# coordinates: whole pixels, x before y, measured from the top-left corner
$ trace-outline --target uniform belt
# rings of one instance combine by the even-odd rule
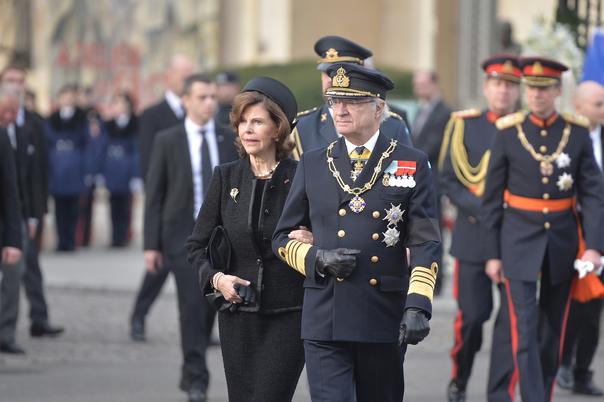
[[[506,190],[504,193],[504,200],[510,207],[526,211],[539,212],[546,210],[550,212],[558,212],[573,209],[575,202],[575,197],[564,198],[560,199],[548,200],[526,197],[515,195]]]

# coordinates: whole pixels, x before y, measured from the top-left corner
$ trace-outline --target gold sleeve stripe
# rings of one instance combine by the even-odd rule
[[[438,271],[438,263],[432,263],[431,268],[421,267],[415,267],[412,272],[409,286],[408,295],[413,293],[422,295],[428,298],[432,303],[434,287],[436,282],[436,275]]]
[[[299,272],[304,275],[306,275],[305,270],[305,258],[312,246],[308,244],[295,240],[290,240],[286,245],[282,253],[280,253],[281,257],[286,261],[286,263]]]
[[[436,282],[432,277],[425,274],[419,273],[412,275],[412,280],[419,279],[417,280],[422,280],[433,285],[434,286]]]

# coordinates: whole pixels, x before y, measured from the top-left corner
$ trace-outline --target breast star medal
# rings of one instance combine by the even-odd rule
[[[365,200],[361,197],[357,195],[352,198],[349,203],[349,207],[353,213],[361,213],[364,209],[366,205],[366,204]]]
[[[233,200],[236,204],[237,203],[237,199],[236,199],[239,192],[238,188],[232,188],[230,191],[230,196]]]
[[[558,178],[557,185],[560,191],[567,191],[571,189],[573,185],[574,181],[571,175],[570,174],[565,172],[561,174]]]
[[[394,225],[395,226],[400,222],[403,220],[403,215],[405,211],[406,210],[401,210],[401,203],[396,206],[394,206],[391,202],[391,208],[389,209],[385,209],[386,213],[386,216],[382,219],[388,221],[388,226]]]
[[[556,163],[558,168],[562,169],[567,167],[570,166],[571,160],[570,156],[566,153],[562,152],[556,159]]]
[[[400,232],[394,227],[388,227],[387,231],[382,233],[384,236],[383,242],[385,243],[387,247],[393,247],[398,243],[400,236]]]

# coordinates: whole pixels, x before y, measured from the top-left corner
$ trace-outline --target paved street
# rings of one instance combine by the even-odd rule
[[[108,249],[103,221],[106,211],[101,204],[95,213],[96,226],[94,247],[71,254],[57,254],[48,250],[43,254],[42,261],[48,287],[47,293],[52,322],[66,326],[67,332],[59,339],[31,339],[28,334],[27,303],[23,298],[18,340],[28,351],[27,357],[10,357],[0,354],[0,402],[30,402],[43,400],[49,402],[125,402],[152,401],[171,402],[186,401],[184,395],[177,389],[180,353],[174,288],[171,282],[154,307],[147,322],[148,343],[140,344],[130,342],[128,335],[128,319],[134,294],[142,271],[142,255],[139,236],[130,249],[116,251]],[[448,290],[446,295],[435,303],[431,336],[421,346],[409,348],[406,366],[406,401],[438,402],[445,401],[445,390],[450,369],[449,349],[451,345],[454,303]],[[468,402],[485,401],[485,390],[490,335],[486,333],[484,349],[478,357],[469,391]],[[216,402],[227,401],[226,390],[219,347],[213,347],[208,356],[212,374],[209,401]],[[604,348],[600,348],[596,361],[597,382],[604,386]],[[295,396],[295,402],[310,401],[304,373]],[[556,401],[586,401],[594,399],[576,397],[559,390]],[[136,217],[135,231],[140,233],[140,216]]]

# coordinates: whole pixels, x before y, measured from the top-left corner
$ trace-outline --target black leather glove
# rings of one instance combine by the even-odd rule
[[[241,299],[243,300],[243,304],[254,304],[256,301],[256,293],[254,289],[250,286],[247,286],[237,283],[234,286],[234,288]]]
[[[325,275],[329,274],[335,277],[343,279],[349,276],[353,271],[356,265],[356,255],[360,253],[361,250],[342,248],[330,250],[318,250],[316,256],[316,269],[321,275]]]
[[[428,319],[424,311],[416,308],[410,308],[405,310],[399,329],[399,345],[402,345],[403,343],[415,345],[422,341],[430,332],[430,328]]]

